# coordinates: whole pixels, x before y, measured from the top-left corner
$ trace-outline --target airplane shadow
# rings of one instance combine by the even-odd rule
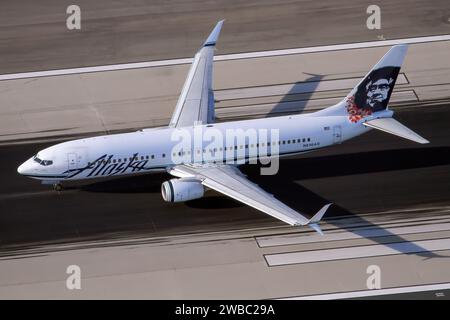
[[[431,147],[394,150],[387,150],[303,158],[280,159],[280,170],[276,175],[268,176],[260,176],[260,167],[253,165],[244,165],[240,167],[243,173],[256,183],[280,200],[296,210],[308,213],[315,213],[320,207],[331,202],[297,183],[302,180],[370,173],[420,168],[450,164],[450,147]],[[101,182],[81,187],[82,190],[90,192],[130,193],[159,193],[162,181],[172,178],[167,174],[153,174],[152,176],[146,175]],[[334,204],[326,214],[325,219],[347,216],[353,216],[352,223],[362,224],[366,228],[383,231],[383,237],[371,237],[370,239],[378,243],[397,250],[394,243],[403,242],[409,242],[408,250],[401,253],[410,254],[411,250],[416,255],[426,258],[444,257],[440,255],[429,251],[361,217],[338,205]],[[184,203],[189,207],[200,209],[236,208],[244,205],[225,196],[217,194]],[[336,222],[335,226],[363,237],[365,231],[340,224]]]
[[[292,87],[268,113],[265,117],[270,117],[279,116],[283,114],[283,113],[287,114],[300,113],[304,111],[308,102],[312,97],[318,86],[320,82],[324,77],[323,75],[304,73],[311,76],[304,81],[300,81],[295,83]],[[292,106],[295,106],[295,111],[292,110]]]

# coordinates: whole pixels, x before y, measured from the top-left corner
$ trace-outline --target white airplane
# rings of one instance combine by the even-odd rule
[[[340,102],[333,106],[313,113],[220,123],[215,123],[212,78],[213,54],[223,21],[219,21],[195,56],[171,120],[167,127],[147,129],[129,133],[100,136],[75,140],[58,144],[42,150],[18,167],[18,174],[40,180],[45,184],[53,184],[56,190],[61,190],[61,183],[68,181],[166,171],[177,178],[162,183],[162,196],[165,201],[172,202],[186,201],[202,197],[207,189],[212,189],[259,210],[291,225],[308,225],[321,234],[318,224],[331,203],[326,205],[310,218],[290,208],[246,178],[238,169],[238,164],[259,159],[273,160],[280,156],[299,154],[338,144],[367,132],[374,128],[423,144],[429,142],[392,118],[393,113],[387,106],[401,66],[407,51],[407,45],[394,45],[348,95]],[[209,130],[224,137],[228,131],[237,132],[239,136],[217,142],[200,135],[200,144],[195,136]],[[276,132],[269,137],[263,134],[252,140],[242,129],[251,129],[257,132]],[[180,137],[189,137],[182,144]]]

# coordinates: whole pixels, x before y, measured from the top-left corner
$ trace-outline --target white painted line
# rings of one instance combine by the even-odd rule
[[[266,247],[286,245],[290,245],[312,243],[332,241],[356,239],[365,238],[387,236],[391,236],[408,234],[444,231],[450,230],[450,223],[439,224],[433,224],[417,226],[400,227],[390,228],[382,228],[384,227],[365,229],[359,229],[357,228],[352,231],[344,231],[336,233],[324,234],[323,236],[314,234],[310,235],[295,234],[256,238],[256,241],[260,247]]]
[[[222,55],[214,56],[214,61],[223,61],[243,59],[269,57],[298,54],[343,50],[389,46],[399,44],[409,44],[444,41],[450,40],[450,35],[442,35],[438,36],[434,36],[407,38],[391,40],[374,41],[344,44],[320,46],[277,50]],[[0,75],[0,80],[8,80],[43,77],[96,72],[125,70],[132,69],[177,65],[188,64],[192,63],[193,58],[185,58],[181,59],[176,59],[130,63],[88,67],[61,69],[44,71],[29,72]]]
[[[445,239],[427,240],[393,243],[362,246],[355,246],[347,248],[328,249],[296,252],[264,255],[269,266],[278,266],[295,264],[319,262],[357,258],[373,257],[382,256],[393,255],[431,251],[446,250],[450,250],[450,238]]]
[[[430,291],[434,291],[445,290],[450,289],[450,283],[441,283],[443,284],[422,285],[403,287],[390,288],[386,289],[367,290],[348,292],[337,293],[316,295],[304,296],[292,297],[280,299],[281,300],[323,300],[342,299],[355,298],[386,295],[399,294],[419,292]]]
[[[446,41],[450,40],[450,35],[441,35],[437,36],[430,36],[398,39],[377,41],[372,41],[355,43],[332,45],[319,46],[311,47],[288,49],[277,50],[257,52],[234,54],[218,56],[216,60],[220,61],[223,60],[228,60],[252,58],[256,58],[276,56],[322,52],[354,49],[390,46],[400,44],[412,44],[429,42]]]
[[[184,64],[189,64],[194,60],[190,58],[180,59],[167,60],[131,63],[108,65],[88,67],[73,68],[63,69],[59,69],[43,71],[29,72],[9,74],[0,75],[0,80],[11,80],[29,78],[35,78],[53,76],[67,75],[74,74],[91,73],[109,71],[115,71],[124,70],[145,68],[154,67],[175,65]]]

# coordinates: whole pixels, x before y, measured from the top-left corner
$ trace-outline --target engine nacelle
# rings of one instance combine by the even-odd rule
[[[198,180],[186,179],[180,178],[182,179],[172,179],[168,181],[163,182],[161,186],[161,191],[163,199],[167,202],[181,202],[195,199],[203,197],[204,193],[204,186]]]

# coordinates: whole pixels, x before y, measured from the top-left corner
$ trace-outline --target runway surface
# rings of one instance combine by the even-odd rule
[[[260,176],[257,166],[243,166],[243,170],[251,179],[293,208],[311,214],[326,203],[333,203],[321,226],[326,236],[320,237],[308,228],[294,228],[210,190],[204,198],[179,204],[164,203],[160,195],[160,184],[171,177],[164,174],[141,176],[70,187],[59,193],[17,174],[16,167],[43,147],[68,139],[167,124],[188,69],[188,63],[148,68],[0,81],[0,298],[62,298],[247,299],[329,297],[339,298],[372,297],[421,297],[448,298],[450,243],[450,82],[449,41],[412,44],[391,100],[397,119],[432,142],[423,146],[380,132],[371,132],[346,143],[299,157],[282,159],[277,176]],[[191,58],[217,19],[227,18],[218,48],[220,54],[349,43],[375,40],[450,34],[448,1],[421,2],[405,0],[379,3],[382,10],[382,30],[368,30],[365,25],[367,4],[349,0],[340,3],[309,1],[219,1],[142,2],[130,0],[121,3],[82,1],[82,31],[69,32],[65,27],[67,1],[46,0],[41,3],[4,1],[0,11],[0,74],[176,58]],[[386,51],[387,47],[364,48],[271,56],[261,52],[257,58],[216,61],[214,82],[218,121],[314,111],[339,101]],[[67,290],[67,266],[76,264],[82,269],[82,290]],[[369,266],[380,267],[382,290],[366,292]]]
[[[130,0],[111,3],[105,0],[94,1],[82,0],[76,1],[81,9],[81,30],[67,30],[66,25],[66,9],[72,2],[67,0],[21,1],[2,1],[0,13],[0,74],[39,70],[186,57],[191,57],[216,22],[221,19],[227,20],[218,46],[222,53],[233,53],[354,42],[372,40],[444,34],[449,33],[450,8],[446,0],[421,1],[403,0],[393,2],[385,0],[376,2],[381,9],[381,30],[370,30],[366,27],[367,7],[373,3],[354,0],[341,1],[338,5],[333,1],[286,0],[274,2],[270,0],[241,1],[237,0],[215,1],[208,0],[190,1],[148,1]]]

